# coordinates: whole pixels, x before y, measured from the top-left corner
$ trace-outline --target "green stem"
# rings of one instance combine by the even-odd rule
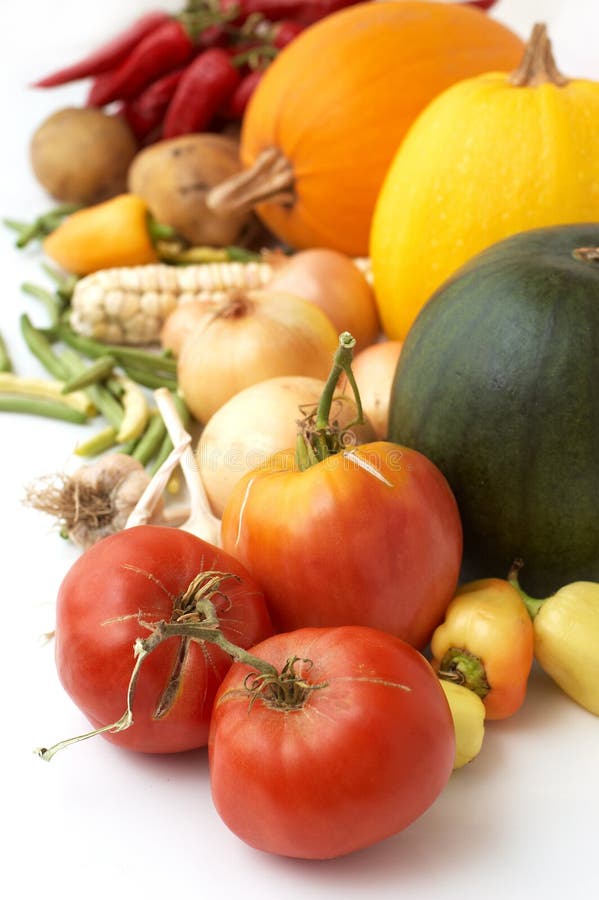
[[[177,231],[172,226],[159,222],[152,216],[148,214],[147,221],[147,225],[148,233],[152,242],[165,241],[170,241],[178,238],[179,236]]]
[[[356,339],[348,332],[342,332],[339,337],[339,344],[333,359],[333,364],[324,388],[317,408],[314,429],[309,433],[299,435],[296,447],[296,462],[301,471],[341,451],[342,447],[339,433],[332,428],[329,421],[333,400],[341,375],[345,373],[354,395],[357,414],[355,419],[348,427],[365,422],[359,391],[351,367]]]
[[[441,661],[438,673],[439,678],[457,683],[466,687],[483,699],[490,692],[490,686],[487,680],[484,666],[480,658],[462,648],[450,647]]]
[[[530,597],[521,587],[519,581],[518,574],[523,565],[522,560],[515,560],[508,574],[507,580],[518,592],[533,622],[546,600],[544,599],[538,599]]]

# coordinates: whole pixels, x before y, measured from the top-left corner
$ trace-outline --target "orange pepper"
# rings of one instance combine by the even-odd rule
[[[43,248],[46,255],[67,271],[79,275],[85,275],[101,269],[124,266],[141,265],[158,261],[158,255],[151,239],[148,224],[148,207],[141,198],[131,194],[122,194],[105,202],[76,211],[67,217],[43,242]]]
[[[440,677],[462,684],[474,691],[484,702],[487,719],[503,719],[515,713],[524,701],[529,673],[533,662],[534,630],[528,611],[519,593],[507,580],[488,578],[464,584],[457,592],[447,609],[444,622],[435,630],[431,642],[433,665]]]

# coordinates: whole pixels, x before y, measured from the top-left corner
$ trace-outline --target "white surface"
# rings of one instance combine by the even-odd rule
[[[99,738],[66,750],[47,765],[32,755],[32,748],[81,732],[87,725],[61,689],[54,671],[52,646],[41,643],[39,635],[52,628],[55,591],[77,552],[59,539],[46,518],[22,507],[23,487],[36,476],[64,468],[80,432],[77,426],[0,414],[3,459],[0,482],[3,513],[2,598],[5,613],[2,658],[3,726],[1,769],[3,780],[3,880],[7,897],[99,898],[187,896],[265,898],[408,898],[412,900],[494,900],[599,895],[596,855],[599,788],[599,721],[560,694],[542,673],[534,672],[525,706],[511,721],[489,724],[481,757],[454,776],[433,808],[404,833],[371,849],[337,861],[313,864],[272,858],[248,848],[227,831],[211,806],[205,750],[176,757],[151,758],[126,754]],[[27,161],[27,144],[33,128],[53,110],[81,98],[80,86],[45,93],[26,90],[27,82],[94,45],[140,11],[159,2],[55,0],[12,4],[0,3],[1,99],[3,134],[0,215],[28,219],[52,205],[32,180]],[[535,21],[548,21],[560,67],[569,74],[599,78],[597,0],[503,0],[494,14],[525,36]],[[36,301],[21,294],[18,286],[27,279],[40,281],[37,254],[13,250],[11,233],[0,230],[2,273],[0,328],[9,344],[17,370],[24,374],[43,374],[22,344],[17,327],[19,314],[26,309],[36,322],[44,323],[43,312]]]

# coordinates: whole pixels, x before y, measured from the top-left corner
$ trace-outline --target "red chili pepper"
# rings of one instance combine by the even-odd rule
[[[462,5],[467,5],[477,7],[483,10],[487,10],[495,5],[496,0],[466,0],[466,2],[463,2]]]
[[[123,61],[137,44],[148,35],[170,19],[167,14],[159,11],[155,11],[142,16],[132,25],[109,42],[98,49],[85,58],[69,66],[54,72],[35,82],[34,87],[48,88],[68,83],[85,78],[94,76],[112,69]]]
[[[238,21],[244,21],[252,14],[260,13],[271,21],[278,21],[282,19],[293,19],[304,25],[311,24],[338,10],[354,5],[363,0],[234,0],[220,0],[219,5],[221,11],[230,11],[238,5],[240,12]]]
[[[241,119],[243,116],[248,103],[253,93],[264,74],[265,69],[255,69],[246,74],[241,80],[220,111],[226,118]]]
[[[90,93],[88,100],[90,105],[103,106],[118,99],[129,100],[137,96],[153,81],[189,61],[194,53],[194,44],[187,31],[177,19],[171,18],[139,42],[118,68],[114,69],[112,79],[100,79]]]
[[[143,141],[150,135],[158,129],[184,72],[186,67],[180,67],[151,83],[138,97],[125,104],[122,113],[139,141]]]
[[[201,131],[207,127],[215,114],[233,92],[239,83],[240,77],[239,71],[233,64],[228,53],[222,48],[211,48],[200,54],[185,70],[167,110],[162,133],[163,138],[170,138],[180,135]]]

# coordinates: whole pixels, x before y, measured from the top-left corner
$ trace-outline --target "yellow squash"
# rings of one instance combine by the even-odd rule
[[[461,81],[436,98],[417,119],[398,151],[384,181],[374,212],[370,249],[376,295],[384,331],[390,338],[403,339],[422,306],[442,283],[477,252],[512,234],[536,227],[599,220],[599,82],[567,79],[556,70],[545,26],[536,25],[521,64],[513,74],[491,73]]]

